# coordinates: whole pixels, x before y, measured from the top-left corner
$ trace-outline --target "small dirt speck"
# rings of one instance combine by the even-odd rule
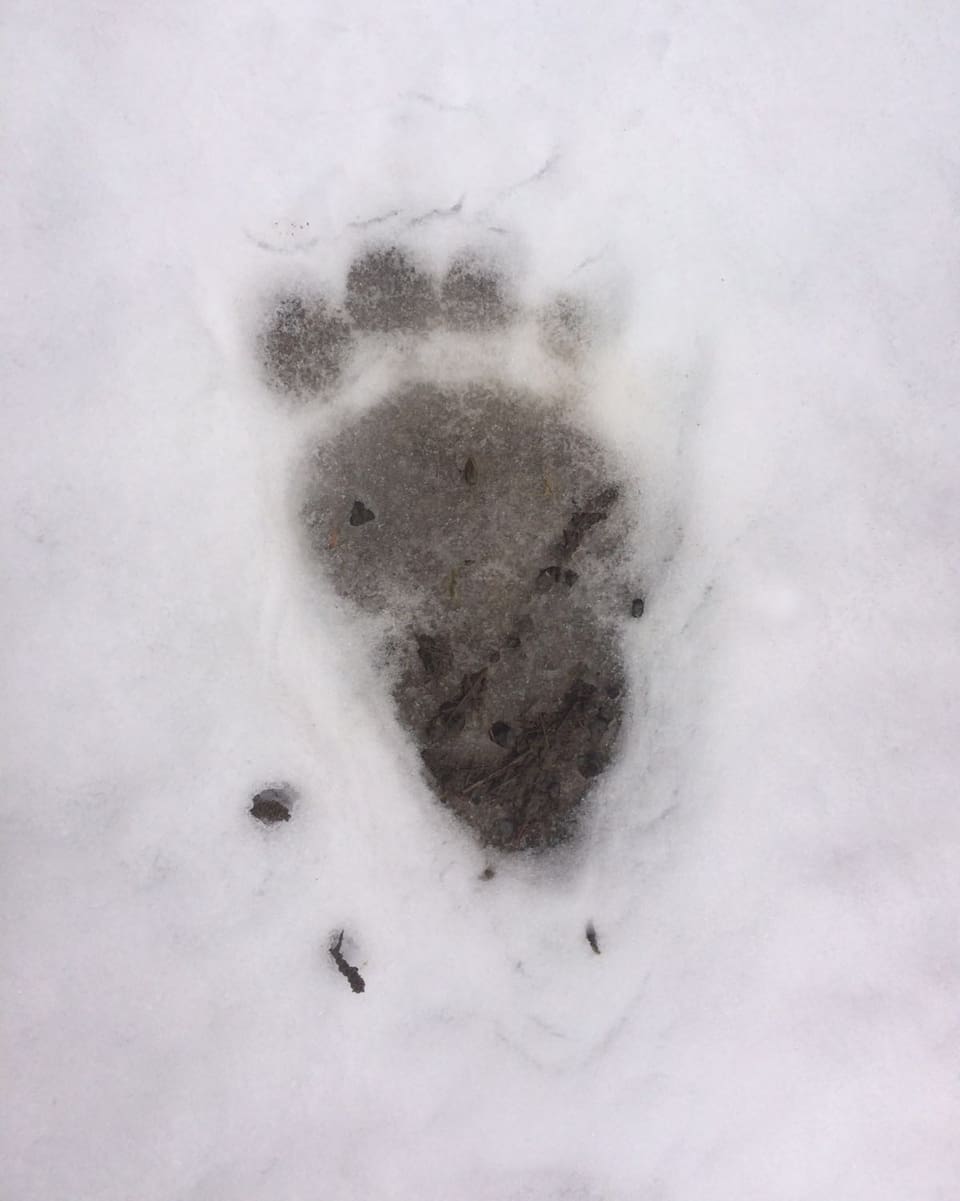
[[[503,818],[496,822],[495,830],[497,838],[503,843],[509,843],[513,838],[516,832],[516,823],[508,818]]]
[[[643,616],[645,608],[645,603],[642,596],[638,596],[633,599],[631,606],[631,616],[636,619]]]
[[[290,820],[291,814],[290,807],[292,799],[288,791],[280,788],[268,788],[261,791],[254,796],[249,812],[257,820],[264,824],[270,825]]]
[[[585,937],[592,950],[597,954],[601,954],[597,934],[594,926],[592,922],[588,922],[585,931]]]
[[[329,952],[339,971],[347,980],[353,992],[357,994],[363,993],[365,989],[365,983],[358,969],[347,962],[341,951],[345,930],[340,930],[338,935],[329,948]]]
[[[512,728],[508,723],[501,721],[497,721],[490,727],[489,734],[492,741],[503,748],[507,748],[513,745],[515,741]]]

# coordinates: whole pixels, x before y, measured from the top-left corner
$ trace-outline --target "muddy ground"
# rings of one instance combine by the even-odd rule
[[[485,844],[509,850],[554,846],[572,834],[580,802],[614,755],[622,719],[625,682],[616,626],[623,600],[611,577],[626,533],[624,495],[597,445],[535,397],[489,385],[444,389],[424,383],[398,391],[317,450],[304,511],[312,550],[340,594],[368,611],[389,613],[398,620],[385,651],[399,717],[418,747],[429,780],[438,798],[472,827]]]
[[[419,750],[427,777],[438,799],[471,826],[484,844],[510,851],[556,845],[574,833],[580,802],[614,757],[623,714],[625,681],[617,628],[625,614],[643,612],[615,582],[615,569],[627,535],[627,497],[601,447],[545,398],[492,383],[450,388],[424,382],[400,388],[316,450],[302,512],[310,550],[342,597],[394,620],[384,656],[399,718]],[[293,399],[331,398],[357,342],[364,337],[415,337],[442,329],[490,336],[522,316],[503,275],[470,250],[456,255],[441,279],[422,267],[401,247],[386,244],[358,254],[347,272],[342,309],[321,293],[281,297],[260,341],[264,376],[275,391]],[[586,346],[585,309],[577,299],[562,295],[541,311],[537,325],[544,349],[570,365]]]

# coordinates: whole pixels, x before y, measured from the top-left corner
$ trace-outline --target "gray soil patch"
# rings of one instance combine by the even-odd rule
[[[362,994],[365,990],[366,984],[359,970],[348,962],[342,952],[345,930],[340,930],[338,934],[331,942],[329,949],[329,953],[341,975],[346,979],[352,991],[356,994]]]
[[[512,313],[512,307],[506,297],[504,280],[499,273],[482,265],[476,256],[465,254],[453,261],[445,276],[441,288],[441,301],[444,320],[449,327],[460,330],[486,330],[507,325]]]
[[[440,303],[432,276],[417,265],[402,249],[391,246],[373,248],[354,261],[349,269],[346,286],[346,308],[357,329],[369,332],[424,331],[439,317]]]
[[[262,790],[253,797],[249,812],[257,820],[264,824],[271,825],[290,820],[293,800],[292,793],[286,788],[270,787]]]
[[[290,295],[279,300],[261,340],[261,360],[266,379],[275,390],[292,397],[303,397],[326,390],[338,381],[351,347],[352,330],[344,316],[321,297],[305,298]]]
[[[423,383],[396,392],[316,450],[303,511],[311,550],[340,594],[367,611],[390,614],[395,627],[385,651],[399,718],[415,742],[436,797],[475,830],[482,843],[505,850],[539,849],[563,842],[574,832],[581,801],[614,757],[623,714],[625,678],[615,618],[614,570],[628,530],[623,490],[598,444],[533,395],[496,386],[441,387]],[[347,303],[355,321],[387,322],[404,289],[415,308],[423,297],[422,284],[406,275],[407,261],[372,262],[369,255],[352,268]],[[447,280],[443,304],[499,310],[492,285]],[[377,298],[365,300],[368,277],[379,279]]]

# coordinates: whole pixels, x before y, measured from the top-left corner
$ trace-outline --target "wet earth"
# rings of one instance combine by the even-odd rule
[[[301,507],[306,546],[340,595],[361,609],[391,618],[383,658],[398,717],[419,751],[427,780],[438,800],[473,829],[483,844],[503,850],[539,849],[565,842],[575,831],[582,801],[615,757],[627,695],[619,632],[623,618],[643,614],[643,601],[622,590],[617,565],[629,535],[630,498],[603,447],[547,397],[486,378],[454,387],[422,379],[398,385],[371,408],[315,447]],[[518,312],[501,276],[466,253],[455,258],[443,279],[436,280],[397,246],[366,251],[349,270],[342,309],[323,296],[281,298],[263,335],[261,357],[266,378],[277,391],[299,398],[335,397],[337,379],[356,339],[367,336],[411,336],[443,328],[495,336]],[[555,302],[544,311],[539,328],[549,349],[568,359],[582,339],[572,302]]]

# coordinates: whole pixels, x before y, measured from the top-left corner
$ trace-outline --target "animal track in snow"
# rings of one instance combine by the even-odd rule
[[[277,297],[261,332],[260,357],[265,380],[274,391],[299,402],[336,401],[372,345],[392,350],[387,385],[366,411],[350,415],[315,447],[305,474],[299,509],[308,554],[320,565],[338,594],[360,608],[393,619],[384,654],[399,720],[415,743],[436,797],[471,827],[483,843],[504,850],[545,848],[563,842],[574,832],[581,801],[615,756],[627,695],[618,624],[631,611],[631,595],[617,580],[617,566],[630,537],[631,494],[607,450],[538,378],[526,384],[498,366],[524,339],[568,381],[591,350],[587,307],[576,297],[562,296],[532,314],[514,298],[506,275],[475,251],[462,251],[439,276],[398,245],[384,244],[362,250],[349,267],[340,304],[321,290]]]

